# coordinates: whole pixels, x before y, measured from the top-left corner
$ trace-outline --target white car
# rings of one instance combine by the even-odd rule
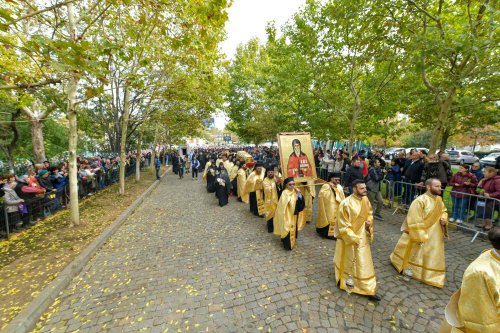
[[[479,158],[472,153],[471,151],[461,150],[448,150],[445,152],[449,155],[450,159],[450,163],[463,165],[464,164],[472,164],[479,161]]]
[[[427,154],[429,151],[429,149],[425,148],[405,148],[405,150],[407,158],[409,157],[409,154],[412,149],[414,149],[418,151],[424,150]]]
[[[499,155],[500,157],[500,152],[493,152],[495,153],[491,153],[488,155],[479,160],[482,166],[493,166],[493,168],[496,164],[496,159]]]

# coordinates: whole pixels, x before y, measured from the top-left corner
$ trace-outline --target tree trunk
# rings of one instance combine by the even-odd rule
[[[456,92],[456,87],[451,87],[448,91],[445,99],[441,101],[439,105],[440,109],[438,116],[437,121],[433,130],[430,148],[431,153],[437,150],[438,146],[441,142],[441,138],[446,129],[446,124],[448,120],[449,116],[450,109],[454,99]]]
[[[142,142],[144,131],[144,123],[146,122],[142,122],[141,126],[140,133],[138,140],[137,147],[137,152],[136,171],[135,180],[138,181],[140,181],[140,168],[141,156],[142,152],[141,150]]]
[[[358,116],[360,112],[360,108],[359,99],[357,95],[356,94],[354,104],[353,111],[350,123],[349,144],[348,149],[348,153],[351,154],[354,147],[355,137],[355,128]]]
[[[125,83],[124,88],[124,101],[122,123],[121,131],[120,154],[120,180],[119,193],[124,195],[125,191],[125,178],[126,156],[126,143],[128,124],[129,120],[130,102],[130,92],[127,83]]]
[[[153,174],[155,174],[156,170],[155,169],[155,164],[154,162],[156,154],[156,143],[158,139],[158,124],[156,124],[155,131],[155,133],[153,141],[153,147],[151,155],[151,162],[150,169]]]
[[[31,138],[32,142],[33,152],[34,159],[36,163],[43,163],[46,159],[44,143],[43,128],[44,126],[41,119],[36,118],[30,119],[31,123]]]
[[[67,114],[69,130],[69,145],[68,149],[69,157],[68,161],[69,175],[70,205],[70,227],[77,226],[80,224],[79,217],[79,200],[78,195],[77,164],[76,158],[78,138],[76,98],[77,89],[80,75],[77,71],[73,71],[69,82],[68,85],[68,95]],[[77,34],[73,3],[67,3],[68,19],[68,32],[72,40],[75,42],[77,41]]]
[[[75,74],[73,74],[68,85],[68,99],[67,114],[69,130],[69,149],[68,147],[69,156],[68,165],[69,169],[70,211],[70,226],[79,226],[79,200],[78,196],[77,163],[76,156],[77,158],[77,150],[78,134],[77,121],[76,98],[77,86],[79,81]]]
[[[475,151],[477,144],[478,135],[476,132],[474,135],[474,141],[472,151],[473,155],[475,152]]]
[[[444,152],[446,149],[447,143],[450,136],[450,130],[447,128],[446,128],[442,135],[440,144],[440,148],[439,149]]]

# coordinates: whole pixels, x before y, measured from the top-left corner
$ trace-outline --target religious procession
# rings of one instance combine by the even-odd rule
[[[371,246],[376,240],[377,223],[373,220],[384,221],[379,209],[374,207],[381,203],[368,195],[374,181],[368,176],[355,178],[348,185],[345,181],[345,171],[356,168],[365,161],[355,154],[351,160],[342,160],[342,166],[328,173],[326,180],[318,177],[315,163],[316,157],[311,148],[309,135],[305,133],[287,133],[279,137],[279,150],[273,147],[258,151],[251,149],[219,148],[196,151],[190,157],[192,179],[197,180],[199,170],[203,170],[202,178],[207,192],[214,195],[220,207],[228,205],[230,196],[234,196],[240,204],[248,205],[249,213],[262,220],[266,230],[280,240],[285,250],[291,251],[300,245],[299,232],[310,224],[315,226],[318,237],[334,241],[335,255],[331,258],[335,277],[335,284],[343,291],[364,296],[374,302],[380,302],[383,296],[377,293],[377,277],[373,262]],[[437,288],[444,288],[446,278],[445,242],[448,237],[448,212],[442,198],[442,182],[437,178],[428,178],[423,185],[424,190],[411,202],[401,227],[401,236],[396,243],[387,263],[406,281],[413,279]],[[500,332],[499,309],[500,302],[500,228],[490,228],[487,236],[493,247],[481,254],[465,271],[461,288],[454,293],[446,308],[440,332]],[[188,172],[180,157],[173,172],[179,173]],[[374,155],[371,165],[380,165],[381,156]],[[344,150],[338,150],[334,156],[350,155]],[[314,200],[317,200],[317,213],[313,214]]]

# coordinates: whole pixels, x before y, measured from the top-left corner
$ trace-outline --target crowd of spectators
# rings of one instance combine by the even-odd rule
[[[37,223],[42,218],[52,214],[56,211],[66,207],[69,201],[69,190],[68,165],[66,161],[59,162],[52,162],[47,160],[42,163],[33,163],[17,173],[9,173],[0,176],[0,196],[3,200],[3,206],[4,212],[0,214],[0,233],[6,235],[7,229],[11,232],[25,229]],[[118,181],[120,164],[120,157],[107,157],[97,156],[85,158],[77,157],[78,179],[78,194],[80,198],[91,196],[98,191]],[[126,177],[135,171],[137,159],[136,154],[130,152],[126,157]],[[151,152],[141,154],[140,161],[142,167],[149,165],[151,158]]]
[[[374,217],[383,221],[380,211],[383,204],[383,199],[380,192],[382,181],[387,180],[386,192],[385,196],[391,201],[396,197],[400,197],[407,210],[415,197],[425,192],[424,184],[426,180],[433,178],[440,179],[442,186],[442,197],[447,191],[451,198],[450,222],[462,223],[468,220],[480,218],[484,220],[475,226],[488,230],[492,228],[494,213],[499,207],[498,203],[500,199],[500,176],[498,175],[500,159],[497,159],[496,167],[483,167],[478,161],[470,166],[461,164],[455,174],[452,170],[449,155],[445,153],[429,154],[424,150],[413,149],[407,154],[403,151],[390,161],[385,161],[383,152],[375,150],[367,152],[363,150],[354,154],[350,160],[349,155],[344,149],[339,149],[332,154],[328,149],[325,153],[319,148],[314,154],[320,177],[327,181],[332,173],[343,172],[342,183],[347,192],[351,192],[353,181],[360,179],[366,181],[369,194],[368,196],[374,208]]]
[[[471,165],[459,165],[457,173],[452,171],[449,155],[445,153],[429,154],[424,150],[411,149],[408,154],[401,152],[391,160],[385,160],[383,151],[373,150],[348,153],[345,148],[332,151],[319,148],[314,151],[314,158],[318,177],[326,181],[334,174],[342,173],[342,184],[346,192],[350,193],[352,189],[352,183],[358,179],[364,180],[367,184],[370,200],[374,209],[374,218],[382,220],[381,209],[385,203],[383,197],[388,198],[391,203],[395,197],[399,198],[407,210],[415,198],[425,192],[424,182],[431,178],[440,179],[442,186],[442,197],[447,191],[451,201],[449,214],[451,222],[461,223],[473,219],[483,219],[476,226],[488,230],[492,227],[495,213],[499,207],[498,203],[500,199],[500,177],[497,173],[500,166],[483,168],[481,164],[477,162]],[[234,153],[241,150],[248,152],[255,161],[262,161],[265,167],[274,165],[280,173],[279,158],[279,152],[277,147],[254,147],[241,146],[232,148],[220,147],[196,149],[183,156],[176,151],[167,152],[167,159],[172,160],[173,170],[178,175],[194,171],[190,167],[195,159],[198,166],[196,172],[203,170],[207,162],[211,159],[215,160],[225,152]],[[386,182],[385,193],[381,194],[382,182]]]

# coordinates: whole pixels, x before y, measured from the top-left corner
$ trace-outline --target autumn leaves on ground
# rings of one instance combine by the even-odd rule
[[[0,246],[0,331],[24,308],[89,244],[152,184],[155,178],[149,171],[141,173],[141,182],[136,182],[131,176],[126,183],[126,194],[118,195],[118,184],[111,186],[81,202],[80,206],[81,218],[81,226],[69,228],[69,210],[63,210],[40,222],[36,225],[20,233],[12,235],[9,241],[1,241]]]

